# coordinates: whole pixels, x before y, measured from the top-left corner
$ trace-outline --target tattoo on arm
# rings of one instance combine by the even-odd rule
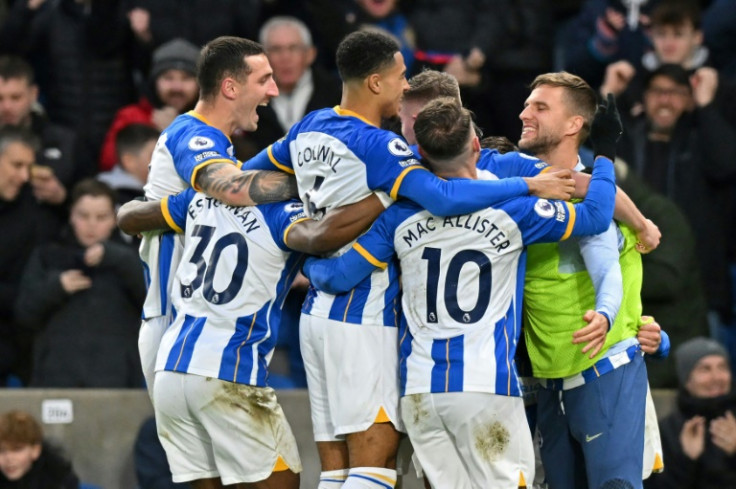
[[[197,173],[196,182],[201,190],[213,197],[228,201],[228,197],[234,198],[245,189],[250,202],[239,199],[238,205],[248,205],[282,201],[299,196],[295,176],[275,171],[250,170],[234,172],[228,168],[232,166],[225,163],[214,163],[203,168]]]

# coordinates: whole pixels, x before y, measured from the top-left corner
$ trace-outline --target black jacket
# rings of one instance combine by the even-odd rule
[[[79,489],[79,480],[70,463],[55,449],[44,442],[41,454],[37,460],[33,463],[29,472],[19,480],[15,481],[10,481],[6,479],[4,475],[0,472],[0,489]]]

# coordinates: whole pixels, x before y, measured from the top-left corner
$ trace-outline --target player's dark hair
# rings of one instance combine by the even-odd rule
[[[3,154],[9,145],[13,143],[20,143],[30,148],[36,153],[40,147],[40,142],[37,136],[28,129],[15,126],[5,126],[0,129],[0,154]]]
[[[138,153],[143,147],[147,143],[152,140],[157,140],[160,134],[157,129],[146,124],[135,123],[127,125],[118,132],[115,139],[115,143],[118,160],[123,154],[130,153]]]
[[[30,85],[34,84],[34,71],[30,64],[22,58],[15,56],[0,56],[0,78],[7,80],[10,79],[24,79]]]
[[[670,26],[677,27],[691,23],[694,29],[701,29],[702,18],[700,6],[697,2],[690,0],[672,0],[660,3],[652,10],[651,19],[651,27]]]
[[[456,99],[448,97],[442,97],[429,102],[418,114],[414,126],[415,135],[419,146],[430,161],[434,159],[441,160],[451,159],[459,155],[465,150],[473,124],[472,113],[460,105]]]
[[[220,83],[227,77],[231,77],[243,82],[252,69],[244,59],[249,56],[265,54],[263,47],[254,41],[238,37],[228,36],[221,36],[207,43],[201,51],[197,64],[197,78],[200,89],[200,99],[209,100],[216,96],[219,91]]]
[[[380,72],[394,64],[394,54],[400,50],[399,44],[392,38],[376,31],[367,30],[353,32],[345,37],[340,43],[337,49],[336,60],[337,67],[342,81],[361,80],[372,74]]]
[[[429,69],[427,69],[410,78],[408,82],[410,88],[404,93],[404,99],[416,101],[425,102],[441,97],[452,97],[460,101],[460,91],[458,82],[453,76],[447,73]]]
[[[573,114],[582,116],[584,121],[583,126],[578,136],[579,143],[583,143],[587,138],[590,132],[591,124],[597,108],[597,98],[595,92],[585,80],[578,76],[563,71],[543,74],[536,77],[530,86],[531,90],[543,85],[555,87],[560,87],[564,89],[564,97],[567,102],[568,107]]]
[[[510,140],[504,136],[488,136],[480,140],[480,144],[481,148],[495,149],[501,154],[506,154],[504,153],[519,151],[518,147]]]
[[[111,207],[115,209],[117,198],[115,190],[105,183],[94,178],[89,178],[79,181],[73,188],[71,194],[70,207],[72,207],[82,198],[86,196],[100,197],[101,196],[109,199]]]

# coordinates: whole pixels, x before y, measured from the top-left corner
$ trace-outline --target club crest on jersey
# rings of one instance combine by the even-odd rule
[[[555,209],[552,203],[545,199],[539,199],[536,203],[534,207],[535,212],[542,218],[549,218],[553,217],[555,213]]]
[[[413,154],[411,150],[404,141],[399,138],[395,138],[388,142],[388,149],[393,155],[401,157],[404,156],[412,156]]]
[[[206,137],[200,136],[195,136],[188,141],[188,146],[192,151],[196,151],[214,147],[215,144],[214,141]]]

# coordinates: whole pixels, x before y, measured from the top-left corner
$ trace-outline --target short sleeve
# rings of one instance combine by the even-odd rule
[[[196,190],[195,182],[198,171],[209,164],[221,162],[235,164],[239,163],[233,155],[233,147],[231,142],[220,130],[208,125],[197,125],[194,130],[188,131],[181,137],[173,154],[173,159],[176,172]]]
[[[258,206],[267,221],[274,242],[283,250],[291,250],[286,244],[286,238],[292,226],[299,222],[309,219],[301,202],[297,200],[291,200],[289,201],[263,205]]]

